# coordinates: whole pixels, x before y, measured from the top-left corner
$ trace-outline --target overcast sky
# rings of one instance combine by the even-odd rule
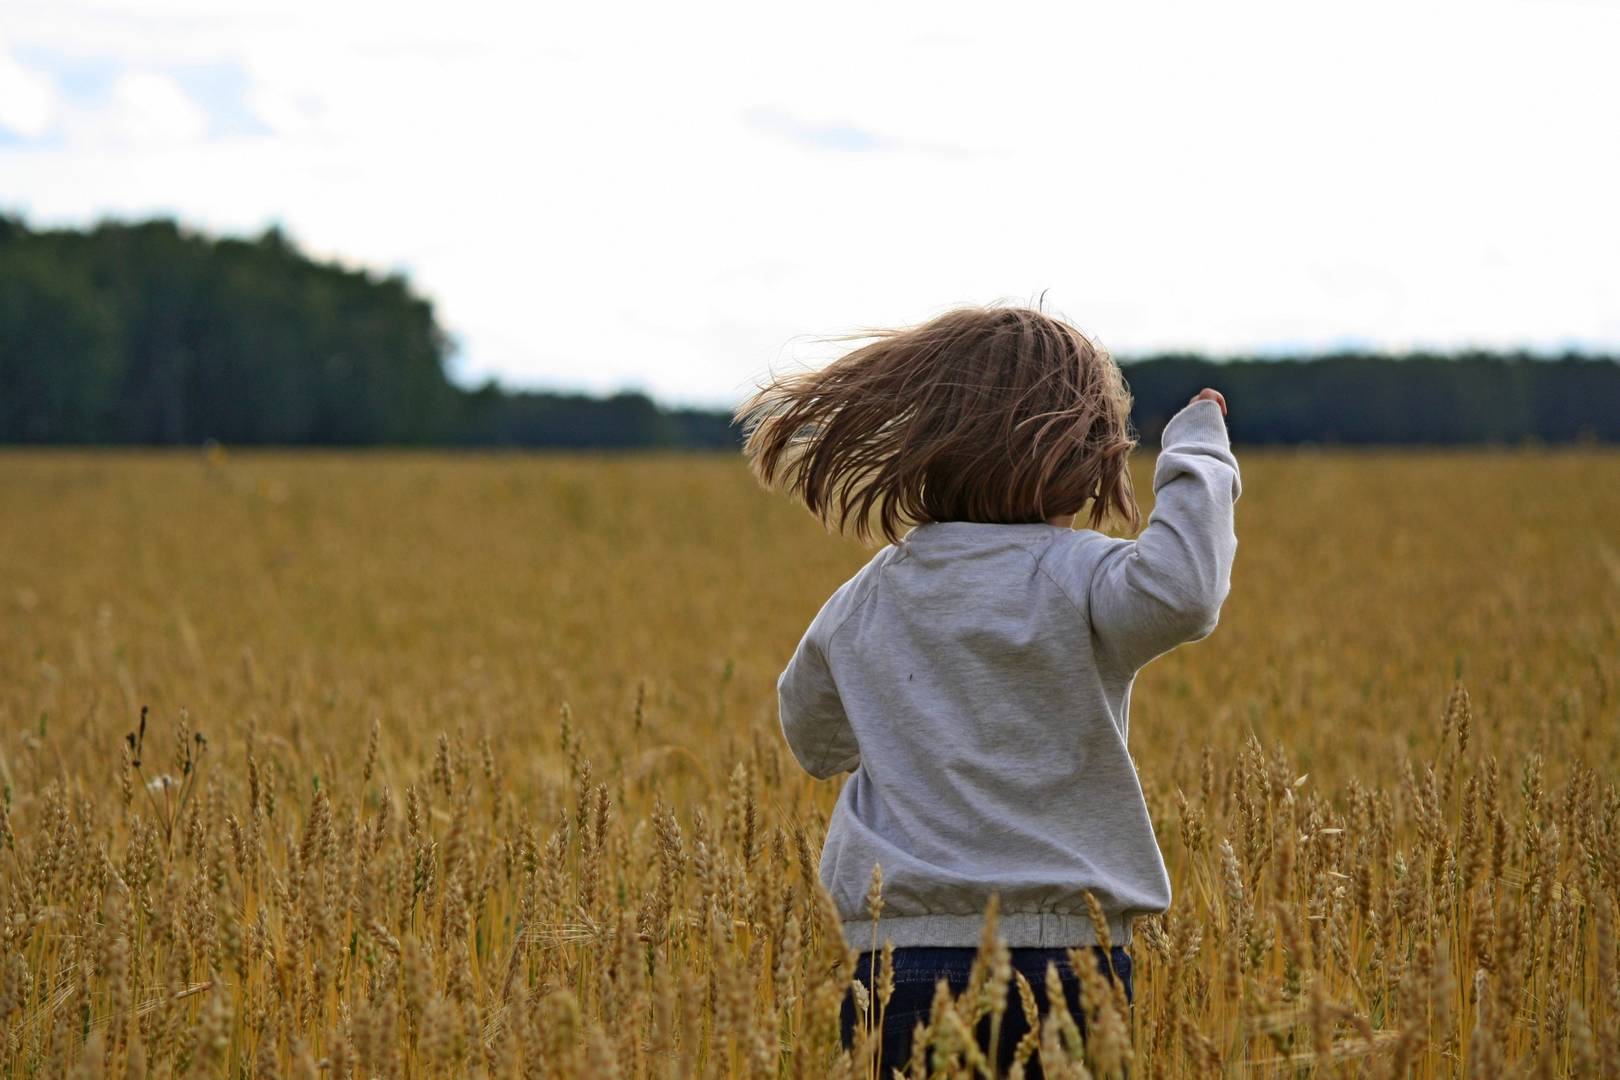
[[[211,230],[253,233],[276,221],[313,254],[408,273],[462,346],[454,368],[462,378],[599,390],[638,387],[671,401],[731,403],[767,366],[828,356],[808,336],[922,320],[957,303],[1039,296],[1121,355],[1184,347],[1220,352],[1361,345],[1620,347],[1620,3],[1547,0],[1369,3],[805,4],[381,3],[330,0],[5,0],[0,13],[0,206],[42,225],[165,212]]]

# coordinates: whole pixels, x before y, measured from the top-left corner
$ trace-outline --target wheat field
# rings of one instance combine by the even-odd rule
[[[837,784],[804,777],[779,739],[773,681],[812,614],[869,553],[759,490],[735,457],[53,453],[0,455],[0,1057],[8,1076],[876,1076],[870,1054],[840,1052],[836,1014],[852,970],[814,871]],[[1233,590],[1215,635],[1151,664],[1133,693],[1132,746],[1176,890],[1170,913],[1135,927],[1135,1006],[1088,993],[1085,1042],[1066,1016],[1052,1016],[1024,1052],[1051,1076],[1620,1076],[1620,787],[1620,456],[1589,451],[1246,452]],[[1007,970],[990,940],[970,992],[938,1001],[914,1075],[975,1076],[966,1030],[1001,997]],[[860,996],[881,1008],[883,981]]]

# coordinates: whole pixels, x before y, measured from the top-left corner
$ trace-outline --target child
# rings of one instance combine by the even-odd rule
[[[812,622],[778,682],[781,729],[798,762],[817,779],[849,771],[830,819],[819,869],[854,950],[892,941],[896,984],[882,1023],[882,1071],[906,1066],[913,1026],[927,1019],[937,977],[964,988],[991,895],[998,894],[998,929],[1045,1007],[1045,963],[1055,960],[1077,1017],[1078,983],[1064,950],[1088,945],[1130,994],[1129,944],[1133,917],[1167,910],[1170,885],[1127,745],[1129,701],[1136,673],[1157,655],[1211,633],[1229,586],[1240,475],[1228,441],[1222,395],[1206,388],[1167,423],[1154,475],[1155,509],[1137,540],[1112,539],[1095,530],[1111,512],[1134,528],[1140,523],[1126,464],[1133,446],[1127,389],[1115,361],[1073,326],[1033,309],[995,306],[958,308],[917,327],[858,335],[877,339],[820,370],[775,379],[739,407],[749,461],[762,482],[787,488],[825,523],[870,540],[875,527],[889,543],[830,597]],[[1016,999],[1002,1019],[998,1052],[1004,1066],[1025,1029]],[[865,897],[875,863],[881,865],[883,906],[878,926],[869,921]],[[1113,954],[1102,949],[1084,898],[1089,890],[1100,904]],[[872,954],[862,952],[855,976],[870,985]],[[844,1039],[852,1039],[853,1008],[845,1002]]]

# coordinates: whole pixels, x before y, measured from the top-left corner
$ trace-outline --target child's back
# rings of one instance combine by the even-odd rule
[[[1236,542],[1231,517],[1240,482],[1217,404],[1200,400],[1167,426],[1155,478],[1156,510],[1141,538],[1133,542],[1044,523],[937,522],[920,525],[880,552],[825,604],[779,680],[781,720],[790,748],[808,771],[821,778],[852,769],[831,819],[820,871],[856,947],[870,947],[863,902],[874,862],[882,864],[884,905],[878,937],[900,945],[976,945],[990,892],[1000,893],[999,928],[1013,947],[1093,944],[1096,937],[1082,897],[1090,889],[1104,908],[1113,942],[1128,943],[1130,916],[1167,908],[1169,884],[1126,743],[1129,697],[1136,670],[1156,654],[1210,632],[1226,594]]]

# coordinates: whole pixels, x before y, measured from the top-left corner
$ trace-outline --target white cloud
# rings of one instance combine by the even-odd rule
[[[191,144],[201,140],[208,130],[208,118],[200,106],[190,99],[173,76],[153,71],[130,71],[118,76],[111,87],[107,109],[87,116],[93,131],[81,133],[81,139],[101,145],[124,144],[138,151],[175,144]]]
[[[28,139],[40,138],[48,133],[55,117],[56,103],[48,83],[9,56],[4,41],[0,39],[0,132]]]
[[[0,148],[0,201],[57,221],[175,208],[207,227],[248,230],[278,219],[312,250],[409,270],[466,346],[469,371],[605,389],[630,382],[676,398],[726,400],[770,362],[802,351],[804,335],[924,318],[954,302],[1039,294],[1121,352],[1183,346],[1235,351],[1279,340],[1508,345],[1578,338],[1620,344],[1620,280],[1609,265],[1620,231],[1610,192],[1620,186],[1620,70],[1608,60],[1620,8],[1536,3],[1002,5],[993,19],[981,5],[514,5],[468,0],[447,20],[441,6],[284,0],[10,0],[11,42],[119,64],[123,87],[59,148]],[[240,64],[249,80],[246,103],[270,133],[209,138],[206,112],[166,72],[217,61]]]

